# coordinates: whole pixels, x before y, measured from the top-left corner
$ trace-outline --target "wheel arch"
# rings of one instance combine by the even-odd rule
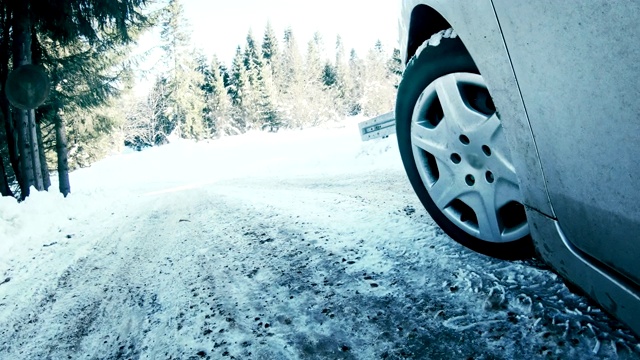
[[[436,10],[430,6],[423,4],[418,5],[412,10],[410,19],[407,42],[405,65],[416,52],[419,47],[434,34],[442,30],[448,29],[452,27],[448,21]]]

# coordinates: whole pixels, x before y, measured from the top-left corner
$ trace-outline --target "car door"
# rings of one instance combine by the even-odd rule
[[[562,231],[573,246],[601,265],[605,265],[640,285],[640,268],[637,264],[640,254],[640,91],[640,2],[629,0],[610,1],[606,0],[574,1],[541,0],[530,1],[492,0],[496,12],[536,143],[552,206]]]

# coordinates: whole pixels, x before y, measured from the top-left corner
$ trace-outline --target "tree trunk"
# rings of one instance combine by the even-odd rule
[[[20,168],[21,178],[19,182],[21,190],[21,199],[24,199],[29,196],[30,191],[30,187],[35,185],[34,171],[32,157],[32,147],[30,143],[29,118],[27,110],[14,109],[14,118],[15,118],[18,131],[18,146],[20,153]]]
[[[13,196],[13,194],[9,186],[4,166],[4,163],[2,158],[0,158],[0,195],[3,196]]]
[[[28,110],[29,119],[29,123],[30,141],[32,145],[32,157],[34,172],[35,186],[38,191],[42,191],[46,189],[44,188],[43,175],[43,170],[41,162],[39,140],[37,125],[35,119],[35,109]]]
[[[39,154],[40,162],[42,173],[43,186],[45,191],[49,191],[48,190],[51,185],[51,182],[45,152],[40,124],[39,122],[36,122],[36,127],[37,139]]]
[[[40,162],[37,147],[37,138],[35,130],[35,116],[32,116],[33,110],[27,110],[15,109],[14,114],[18,132],[18,141],[20,154],[21,186],[21,198],[24,199],[29,195],[30,187],[33,186],[38,190],[43,190],[41,170],[39,166]],[[13,52],[14,56],[13,63],[15,69],[23,65],[31,64],[31,29],[29,15],[29,4],[25,1],[18,1],[14,10],[13,23],[13,43],[14,47]]]
[[[0,93],[0,109],[3,114],[7,146],[9,151],[9,155],[10,163],[16,177],[16,180],[20,181],[21,177],[18,142],[17,141],[18,135],[14,126],[12,113],[3,89]],[[0,82],[3,84],[6,77],[3,79],[0,75]]]
[[[19,156],[18,141],[17,142],[18,135],[15,128],[10,105],[7,99],[4,86],[0,86],[0,110],[4,118],[4,122],[7,144],[9,155],[10,163],[17,181],[21,181],[21,176]],[[11,20],[9,12],[3,7],[1,15],[4,20],[3,28],[2,41],[0,44],[0,84],[5,84],[9,73],[9,44],[11,24]]]
[[[66,197],[70,192],[69,172],[68,165],[67,145],[66,136],[66,132],[63,119],[56,113],[54,118],[55,120],[56,146],[58,171],[59,185],[60,192]]]
[[[47,192],[51,184],[50,177],[42,135],[41,124],[37,113],[33,110],[32,114],[34,119],[35,130],[38,150],[38,155],[43,189]],[[31,42],[32,62],[35,64],[40,65],[42,61],[43,53],[42,45],[39,43],[36,30],[31,23],[32,26],[31,31]]]

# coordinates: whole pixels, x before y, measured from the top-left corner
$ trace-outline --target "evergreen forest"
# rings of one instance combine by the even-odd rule
[[[31,191],[47,191],[54,184],[64,196],[72,192],[68,172],[87,166],[127,146],[136,150],[165,144],[173,137],[198,141],[242,134],[251,131],[276,132],[283,129],[300,129],[355,115],[372,117],[392,110],[401,70],[399,50],[387,53],[379,40],[364,55],[345,47],[341,38],[326,39],[318,32],[310,39],[297,39],[294,29],[288,28],[278,35],[269,22],[259,35],[248,29],[245,42],[238,45],[232,61],[228,64],[193,47],[181,0],[158,2],[147,0],[58,0],[40,1],[4,0],[0,7],[0,123],[0,195],[25,199]],[[37,109],[20,109],[9,102],[4,85],[12,71],[27,65],[35,65],[45,70],[49,80],[48,97]],[[135,91],[141,59],[131,54],[138,41],[148,31],[159,31],[163,56],[157,70],[148,75],[149,86],[144,94]],[[328,48],[334,56],[326,57]]]

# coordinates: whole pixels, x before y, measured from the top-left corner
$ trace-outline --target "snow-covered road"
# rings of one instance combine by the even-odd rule
[[[139,153],[118,155],[72,175],[73,193],[67,200],[53,194],[37,194],[21,205],[6,199],[0,201],[0,359],[168,359],[231,358],[240,359],[464,359],[607,358],[640,359],[638,339],[585,298],[570,292],[556,276],[537,261],[507,262],[481,256],[458,246],[439,230],[416,199],[402,170],[394,138],[361,143],[353,119],[330,128],[278,134],[253,134],[201,144],[181,142]]]

